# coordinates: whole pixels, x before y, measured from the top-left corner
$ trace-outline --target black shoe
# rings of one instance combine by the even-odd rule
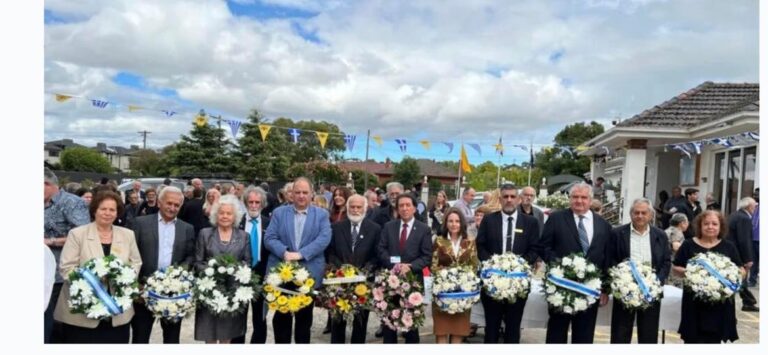
[[[383,325],[380,325],[378,329],[375,333],[375,337],[379,338],[383,337]]]
[[[758,307],[754,305],[744,305],[741,310],[745,312],[759,312],[759,307]]]

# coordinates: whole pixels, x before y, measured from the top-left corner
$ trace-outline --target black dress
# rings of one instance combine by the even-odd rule
[[[718,343],[723,342],[739,340],[736,324],[735,301],[734,296],[724,302],[717,304],[710,304],[695,300],[692,292],[684,289],[683,293],[681,317],[679,332],[685,343]],[[673,265],[685,267],[690,259],[697,254],[711,251],[721,254],[729,258],[738,266],[742,266],[742,262],[739,256],[736,246],[729,240],[722,240],[712,248],[707,249],[696,243],[691,239],[687,239],[682,244],[677,253]]]

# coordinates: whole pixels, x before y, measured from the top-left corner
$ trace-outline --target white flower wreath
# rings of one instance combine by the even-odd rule
[[[137,275],[134,269],[112,254],[101,258],[96,258],[88,261],[81,267],[71,272],[68,277],[70,284],[68,305],[72,313],[83,314],[90,319],[102,320],[121,314],[132,307],[133,298],[139,295]]]
[[[248,304],[258,295],[259,289],[258,275],[253,275],[251,268],[247,264],[236,261],[232,255],[221,255],[210,259],[198,279],[193,292],[198,303],[216,315],[225,314],[236,314],[247,310]]]

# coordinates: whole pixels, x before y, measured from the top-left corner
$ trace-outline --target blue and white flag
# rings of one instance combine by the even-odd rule
[[[527,152],[529,151],[529,147],[524,145],[516,144],[517,145],[513,145],[513,147],[516,147],[521,149],[522,151]]]
[[[686,155],[689,160],[691,157],[691,155],[682,144],[675,144],[671,146],[671,149],[680,151],[682,153]]]
[[[344,139],[346,146],[349,151],[351,151],[354,149],[354,145],[356,140],[356,136],[354,135],[345,135]]]
[[[405,139],[395,139],[395,140],[399,146],[401,152],[405,153],[407,149],[407,144]]]
[[[225,122],[229,124],[233,138],[236,138],[236,136],[238,132],[242,122],[241,121],[231,120],[224,120]]]
[[[725,147],[732,147],[733,145],[731,141],[729,139],[725,138],[715,138],[710,141],[710,143],[715,144],[721,145]]]
[[[94,99],[90,101],[92,101],[92,105],[99,108],[105,108],[109,103],[108,101],[96,100]]]
[[[759,134],[754,132],[747,132],[746,134],[752,139],[755,141],[759,141]]]
[[[687,143],[692,147],[692,151],[699,155],[701,154],[701,150],[702,142],[698,141],[700,142],[693,142]]]
[[[479,144],[471,143],[467,143],[467,145],[468,145],[477,151],[479,155],[482,155],[481,148]]]
[[[449,152],[448,153],[450,154],[454,148],[454,143],[448,142],[441,142],[444,144],[449,148]]]
[[[290,128],[292,129],[289,129],[289,133],[292,137],[294,143],[296,144],[298,143],[298,139],[300,135],[300,133],[299,129],[294,128]]]
[[[161,112],[163,112],[167,117],[171,117],[177,113],[175,111],[165,110],[161,110]]]

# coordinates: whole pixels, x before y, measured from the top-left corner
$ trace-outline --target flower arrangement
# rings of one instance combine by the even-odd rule
[[[194,286],[195,278],[193,274],[182,267],[178,266],[171,266],[163,270],[155,271],[147,280],[141,296],[145,300],[147,308],[152,312],[155,317],[174,322],[177,322],[183,319],[194,310],[195,304],[192,290]]]
[[[456,314],[465,312],[471,309],[473,305],[480,300],[480,279],[470,266],[458,266],[457,267],[443,268],[438,271],[435,276],[432,292],[435,297],[435,305],[442,311],[449,314]]]
[[[580,254],[573,254],[551,263],[547,266],[546,279],[544,285],[544,291],[549,307],[559,313],[574,315],[585,310],[599,299],[601,288],[600,272],[597,267]]]
[[[112,254],[104,257],[92,259],[87,262],[81,267],[71,272],[68,276],[70,284],[69,292],[70,296],[68,303],[71,313],[83,314],[90,319],[103,320],[121,314],[132,307],[133,298],[139,296],[137,274],[134,269]]]
[[[688,261],[686,268],[684,283],[684,287],[693,292],[695,299],[709,303],[722,303],[738,292],[741,286],[741,280],[740,269],[727,257],[721,254],[712,252],[698,254]]]
[[[338,268],[332,268],[326,273],[322,290],[318,296],[318,303],[330,311],[332,317],[337,318],[341,317],[349,321],[359,311],[365,309],[370,309],[372,305],[371,289],[366,282],[366,275],[353,265],[345,264]]]
[[[295,262],[282,262],[271,268],[266,276],[263,291],[269,310],[273,310],[282,313],[294,313],[308,306],[312,303],[312,289],[315,283],[309,272],[306,268]]]
[[[494,255],[489,259],[482,262],[480,270],[480,277],[483,284],[483,288],[488,295],[495,300],[502,302],[513,303],[522,298],[527,298],[530,291],[531,269],[530,265],[522,257],[510,252],[507,253]]]
[[[374,309],[386,326],[391,329],[400,332],[406,332],[422,325],[426,317],[423,291],[423,287],[412,272],[404,272],[398,264],[391,270],[383,270],[377,274],[372,292],[373,297]]]
[[[232,255],[223,254],[208,260],[207,266],[200,274],[193,291],[197,303],[206,308],[216,315],[233,315],[247,310],[248,305],[258,294],[258,276],[253,274],[252,270],[246,263],[237,261]]]
[[[641,310],[646,309],[662,298],[663,294],[663,288],[653,268],[648,263],[638,264],[629,259],[613,267],[609,271],[611,292],[615,301],[620,301],[624,308],[628,310]]]
[[[542,198],[537,198],[536,202],[538,205],[556,210],[568,208],[570,204],[569,197],[566,195],[559,192],[555,193]]]

